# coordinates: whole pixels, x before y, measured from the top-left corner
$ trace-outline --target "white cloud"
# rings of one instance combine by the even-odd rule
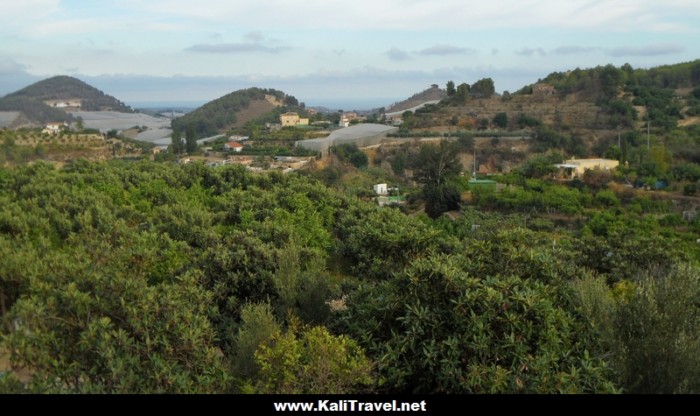
[[[390,60],[397,61],[405,61],[409,59],[410,59],[410,54],[406,51],[403,50],[396,47],[392,47],[391,49],[385,52],[385,54]]]
[[[641,47],[619,47],[610,49],[607,51],[608,55],[615,57],[632,56],[650,56],[667,55],[681,53],[684,51],[684,46],[673,44],[658,44],[656,45],[649,45]]]
[[[451,45],[441,44],[443,45],[435,45],[431,47],[415,52],[416,53],[422,55],[444,55],[467,54],[471,54],[475,53],[475,50],[467,48],[459,47]]]
[[[560,1],[556,0],[495,0],[488,2],[471,2],[467,8],[462,0],[409,1],[405,0],[386,0],[379,2],[372,0],[355,0],[349,8],[347,1],[331,0],[307,0],[301,8],[298,3],[285,0],[269,0],[263,3],[256,0],[238,0],[234,2],[217,0],[151,0],[147,2],[127,1],[131,8],[152,13],[166,14],[209,22],[227,23],[242,22],[249,26],[282,28],[379,30],[398,29],[410,31],[430,29],[446,29],[475,30],[487,28],[525,28],[538,27],[601,28],[623,30],[638,30],[641,25],[654,26],[661,30],[675,31],[688,29],[689,25],[678,22],[679,18],[691,19],[700,17],[700,5],[694,0],[672,0],[663,2],[644,0],[589,1],[583,0]]]
[[[570,45],[566,46],[562,46],[557,48],[552,51],[555,54],[560,55],[583,54],[595,51],[600,48],[592,47],[587,47],[581,46]]]
[[[545,56],[546,52],[541,48],[528,48],[526,47],[514,52],[517,54],[523,56],[532,56],[536,53],[540,55],[541,56]]]
[[[277,54],[290,49],[289,47],[270,47],[262,45],[258,43],[223,43],[219,44],[196,44],[185,49],[185,51],[190,52],[210,53],[221,54],[249,53],[260,52],[264,53]]]

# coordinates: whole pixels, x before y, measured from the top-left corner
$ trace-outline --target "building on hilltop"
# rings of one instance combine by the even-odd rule
[[[538,83],[533,85],[532,89],[532,93],[534,96],[538,96],[542,97],[555,95],[556,91],[555,87],[549,84],[545,83]]]
[[[294,112],[288,112],[280,115],[280,123],[282,127],[289,127],[287,126],[293,127],[303,125],[309,125],[309,118],[301,118],[298,113]]]
[[[82,108],[82,99],[64,99],[62,100],[47,100],[43,102],[50,107],[59,108]]]

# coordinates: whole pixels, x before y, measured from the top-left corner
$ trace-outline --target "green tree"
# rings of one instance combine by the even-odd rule
[[[260,369],[257,377],[249,389],[257,393],[274,394],[346,394],[366,391],[373,382],[371,375],[372,365],[356,342],[352,339],[342,335],[333,337],[324,327],[315,327],[301,331],[294,323],[285,334],[278,334],[261,346],[255,354],[256,362]]]
[[[259,370],[255,360],[255,351],[263,344],[280,335],[281,329],[274,316],[270,305],[266,303],[261,304],[248,304],[243,307],[241,313],[241,325],[235,339],[235,356],[233,362],[233,370],[236,377],[240,377],[246,379],[254,378]]]
[[[171,137],[171,147],[174,154],[180,154],[183,152],[184,146],[181,136],[181,132],[179,128],[174,128]]]
[[[462,165],[459,159],[459,152],[455,143],[443,139],[439,144],[434,144],[430,143],[422,145],[418,154],[413,162],[414,176],[415,180],[425,186],[433,186],[438,187],[445,184],[448,180],[459,175],[462,169]]]
[[[505,112],[501,112],[497,114],[496,114],[493,119],[493,124],[498,127],[501,128],[507,128],[508,126],[508,118],[506,113]]]
[[[357,339],[371,357],[376,357],[378,372],[383,380],[382,391],[409,393],[494,393],[613,392],[614,388],[604,362],[588,353],[594,345],[583,320],[564,304],[566,288],[557,286],[556,282],[546,283],[553,270],[554,257],[533,262],[527,255],[510,258],[500,251],[504,246],[491,245],[495,252],[482,245],[461,259],[456,256],[435,255],[417,260],[393,278],[378,285],[361,289],[348,300],[349,309],[343,321],[348,332]],[[508,258],[509,266],[507,274],[502,272],[502,258]]]
[[[430,217],[435,218],[444,212],[459,209],[460,197],[459,192],[451,181],[461,173],[462,167],[459,157],[458,144],[442,140],[439,144],[426,144],[422,145],[419,153],[413,163],[414,179],[423,185],[422,195],[426,202],[426,211]]]
[[[490,78],[484,78],[474,83],[471,87],[471,94],[478,97],[485,98],[490,98],[495,92],[495,88],[493,80]]]
[[[463,103],[467,101],[470,95],[471,88],[469,84],[465,83],[462,83],[457,87],[455,96],[459,102]]]
[[[446,87],[447,96],[450,97],[454,97],[456,93],[455,84],[452,80],[451,80],[447,82]]]
[[[193,125],[188,125],[186,129],[185,146],[187,153],[194,153],[197,149],[197,142],[195,130]]]

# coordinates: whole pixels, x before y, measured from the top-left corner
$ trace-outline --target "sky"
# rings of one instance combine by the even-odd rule
[[[700,59],[700,2],[696,0],[492,0],[479,2],[459,0],[299,0],[18,0],[0,2],[0,95],[10,93],[31,83],[55,75],[72,75],[133,106],[145,103],[203,103],[236,90],[253,86],[282,90],[310,106],[321,105],[333,108],[360,109],[390,105],[436,84],[444,88],[447,81],[473,83],[481,78],[492,77],[498,92],[517,90],[556,71],[629,63],[637,69]]]

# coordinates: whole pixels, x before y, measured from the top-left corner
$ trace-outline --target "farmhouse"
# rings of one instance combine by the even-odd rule
[[[586,170],[598,169],[603,170],[611,170],[619,166],[619,161],[615,160],[598,158],[600,159],[575,159],[567,160],[562,164],[554,165],[562,171],[565,176],[571,179],[582,176]]]
[[[67,127],[67,125],[64,121],[63,123],[59,122],[51,122],[53,123],[48,123],[42,131],[42,133],[51,134],[57,134],[61,132],[61,130]]]
[[[284,127],[290,126],[292,127],[302,125],[309,125],[309,118],[300,118],[299,114],[295,112],[288,112],[280,115],[280,124]]]
[[[59,108],[82,108],[82,100],[78,99],[64,99],[62,100],[49,100],[43,102],[50,107]]]
[[[224,149],[227,150],[232,150],[236,152],[241,152],[243,149],[243,145],[237,142],[228,142],[224,144]]]
[[[532,94],[535,96],[550,96],[554,95],[556,91],[555,87],[549,84],[543,83],[538,83],[532,86]]]

